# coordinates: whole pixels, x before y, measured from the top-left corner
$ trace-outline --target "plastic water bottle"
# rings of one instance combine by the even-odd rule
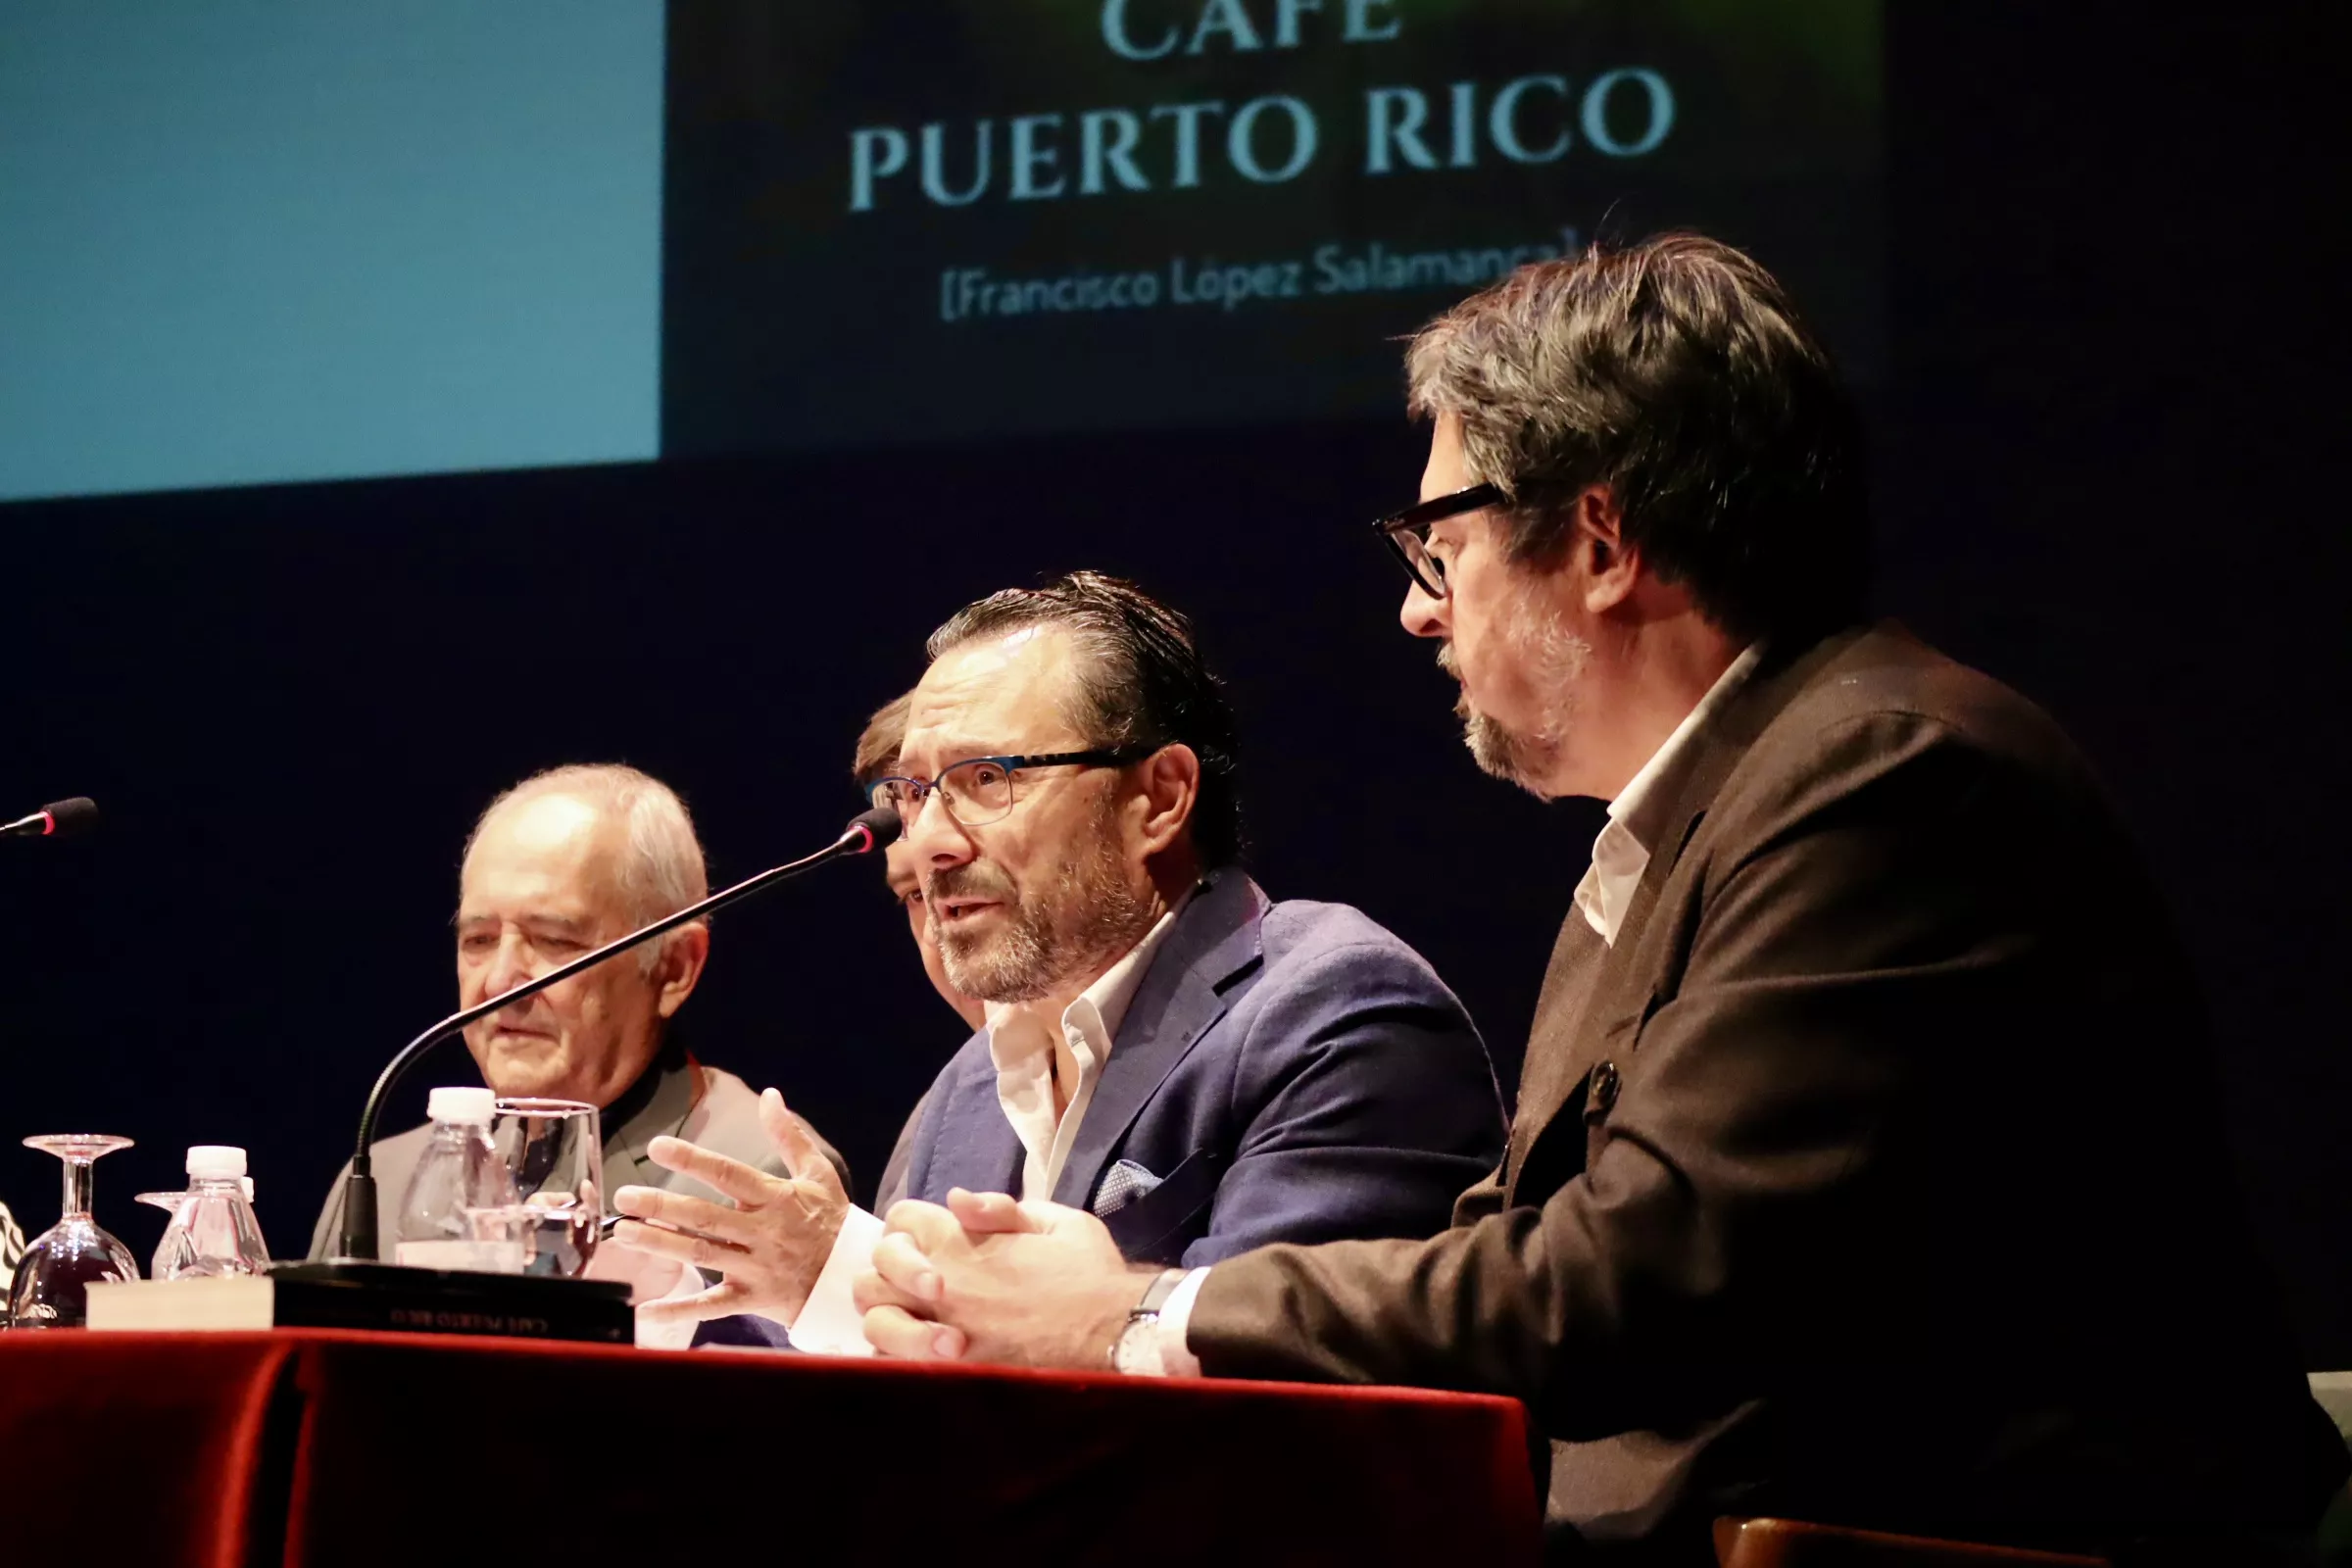
[[[258,1274],[268,1269],[269,1252],[251,1203],[246,1151],[232,1146],[193,1146],[185,1157],[188,1188],[155,1254],[151,1275],[159,1280]]]
[[[477,1240],[473,1217],[476,1211],[514,1209],[520,1202],[513,1175],[491,1142],[488,1130],[495,1116],[495,1092],[486,1088],[444,1087],[432,1090],[427,1102],[431,1129],[426,1147],[400,1200],[394,1227],[396,1262],[410,1266],[520,1273],[526,1259],[520,1241]]]

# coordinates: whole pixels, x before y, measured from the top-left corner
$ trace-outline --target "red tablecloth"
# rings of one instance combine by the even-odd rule
[[[1521,1409],[1509,1401],[1420,1393],[932,1368],[715,1352],[670,1354],[529,1342],[294,1331],[264,1335],[95,1335],[0,1333],[0,1555],[10,1563],[117,1562],[212,1568],[483,1561],[520,1567],[752,1560],[797,1565],[816,1555],[858,1561],[1163,1564],[1223,1568],[1234,1562],[1532,1562],[1539,1520]]]

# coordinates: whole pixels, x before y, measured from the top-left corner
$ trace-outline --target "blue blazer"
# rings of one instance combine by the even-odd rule
[[[1447,1226],[1454,1198],[1498,1165],[1506,1123],[1492,1060],[1462,1005],[1426,961],[1396,936],[1346,905],[1271,901],[1240,870],[1215,873],[1185,906],[1143,978],[1116,1034],[1053,1199],[1101,1214],[1129,1260],[1200,1266],[1268,1243],[1432,1236]],[[1018,1193],[1025,1155],[1001,1104],[985,1031],[969,1040],[933,1084],[911,1141],[905,1195],[940,1203],[951,1187]]]

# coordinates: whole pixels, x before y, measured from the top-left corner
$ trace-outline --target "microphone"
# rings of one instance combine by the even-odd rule
[[[376,1196],[370,1147],[382,1103],[391,1090],[428,1048],[477,1021],[684,924],[754,896],[778,883],[831,861],[869,853],[895,842],[902,830],[901,818],[888,807],[876,807],[852,819],[834,843],[812,855],[763,871],[493,998],[446,1017],[410,1042],[387,1063],[369,1094],[361,1118],[356,1149],[344,1186],[337,1258],[375,1261],[379,1254]]]
[[[99,813],[94,802],[86,797],[76,797],[50,803],[37,811],[0,825],[0,837],[65,837],[86,831],[95,826]]]

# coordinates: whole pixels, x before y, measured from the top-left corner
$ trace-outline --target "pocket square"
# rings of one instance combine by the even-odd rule
[[[1096,1216],[1105,1218],[1152,1192],[1160,1185],[1162,1179],[1135,1161],[1123,1158],[1114,1161],[1098,1186],[1091,1207]]]

